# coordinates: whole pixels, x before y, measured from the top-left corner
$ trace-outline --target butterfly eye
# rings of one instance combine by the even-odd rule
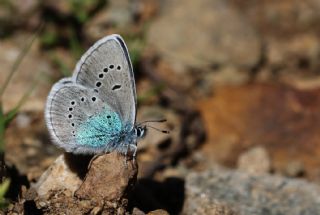
[[[69,111],[73,111],[73,108],[71,107],[70,106]]]
[[[96,101],[96,97],[92,97],[92,100],[93,102]]]
[[[103,71],[103,72],[107,73],[108,72],[108,68],[104,68]]]
[[[136,129],[136,133],[137,137],[143,137],[145,135],[145,131],[144,128],[139,127],[137,128]]]
[[[141,134],[140,128],[137,128],[136,131],[136,135],[139,137]]]
[[[108,68],[113,69],[114,67],[114,65],[112,64],[108,66],[110,67]]]
[[[101,73],[97,76],[102,79],[104,76],[105,75]]]
[[[75,101],[71,101],[71,103],[70,101],[71,105],[75,105]]]

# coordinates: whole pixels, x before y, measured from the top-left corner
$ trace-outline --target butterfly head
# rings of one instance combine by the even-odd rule
[[[135,127],[135,133],[137,138],[142,138],[146,135],[147,129],[145,125],[141,126],[142,125],[139,125]]]
[[[154,122],[159,123],[159,122],[161,123],[166,121],[165,119],[161,119],[159,120],[150,120],[141,122],[137,124],[136,125],[134,129],[135,131],[135,136],[138,138],[142,138],[146,135],[148,128],[150,128],[160,132],[168,134],[170,132],[166,130],[162,130],[152,126],[146,123]]]

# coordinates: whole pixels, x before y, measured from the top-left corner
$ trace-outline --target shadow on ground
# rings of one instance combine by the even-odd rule
[[[143,211],[147,213],[147,212],[158,209],[164,209],[171,214],[179,214],[182,209],[185,197],[184,185],[185,181],[180,178],[171,177],[160,183],[150,179],[139,179],[137,183],[130,199],[131,205],[129,206],[131,210],[136,207]]]

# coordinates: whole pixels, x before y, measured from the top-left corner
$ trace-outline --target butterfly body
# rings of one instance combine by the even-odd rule
[[[72,77],[62,79],[53,86],[47,100],[45,116],[48,129],[54,143],[68,152],[87,154],[96,154],[115,151],[125,154],[132,151],[135,156],[137,148],[137,142],[145,133],[146,128],[141,126],[135,125],[136,111],[136,91],[132,67],[128,52],[124,42],[119,35],[112,35],[101,39],[92,46],[82,57],[78,63]]]

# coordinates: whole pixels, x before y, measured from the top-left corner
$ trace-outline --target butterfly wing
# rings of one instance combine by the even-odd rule
[[[135,122],[136,112],[136,95],[134,78],[131,63],[125,43],[119,35],[112,35],[101,39],[97,42],[85,53],[77,64],[72,78],[63,79],[54,85],[48,97],[45,116],[48,128],[55,144],[65,149],[66,151],[76,153],[96,153],[115,150],[119,141],[119,133],[125,128],[133,128]]]
[[[48,128],[55,144],[69,152],[78,153],[96,153],[108,151],[111,151],[117,146],[113,144],[116,143],[115,139],[121,130],[123,126],[119,115],[99,97],[99,94],[92,89],[74,83],[71,78],[64,78],[54,85],[48,97],[46,108],[45,117]]]
[[[125,125],[133,128],[135,122],[136,112],[136,91],[131,61],[128,52],[127,48],[122,38],[118,35],[112,35],[103,38],[97,42],[84,54],[79,62],[78,62],[72,79],[76,83],[95,90],[98,94],[102,101],[109,105],[112,109],[117,111]]]

